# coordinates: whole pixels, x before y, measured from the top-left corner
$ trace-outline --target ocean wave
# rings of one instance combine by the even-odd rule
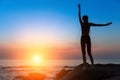
[[[33,73],[34,72],[39,73],[46,74],[46,79],[44,80],[52,80],[54,78],[55,74],[59,72],[63,67],[64,69],[64,66],[55,66],[49,67],[51,66],[47,67],[49,66],[41,66],[36,68],[31,66],[14,66],[10,67],[6,66],[8,67],[1,66],[0,69],[0,80],[12,80],[17,77],[19,78],[21,78],[17,76],[24,76],[25,77],[29,75],[29,73]]]

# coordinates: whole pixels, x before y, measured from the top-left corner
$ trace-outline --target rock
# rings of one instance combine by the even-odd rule
[[[71,71],[65,73],[65,72],[66,71],[61,71],[61,75],[62,73],[63,72],[64,75],[58,77],[57,75],[57,79],[54,80],[120,80],[120,75],[119,77],[120,73],[120,65],[109,64],[103,65],[105,64],[97,64],[93,66],[92,66],[88,64],[82,64],[80,65],[79,65],[76,67]]]
[[[43,74],[39,73],[31,73],[28,75],[28,79],[31,80],[43,80],[47,77]]]
[[[66,70],[64,69],[62,70],[58,73],[54,76],[56,76],[54,80],[56,80],[60,79],[60,78],[65,76],[68,72],[73,71],[71,70]]]

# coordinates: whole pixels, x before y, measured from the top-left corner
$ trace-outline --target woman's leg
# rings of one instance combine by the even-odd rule
[[[90,58],[91,64],[94,65],[94,61],[91,53],[91,41],[90,37],[88,37],[87,44],[87,49],[88,55]]]
[[[85,42],[84,37],[81,37],[81,47],[82,55],[83,63],[86,63],[86,55],[85,46]]]

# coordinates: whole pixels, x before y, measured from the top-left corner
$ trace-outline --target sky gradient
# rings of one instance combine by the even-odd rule
[[[120,58],[120,27],[120,4],[119,6],[120,1],[118,0],[91,0],[93,1],[87,0],[0,0],[0,59],[27,59],[31,57],[31,56],[35,54],[39,54],[41,56],[45,59],[81,59],[81,58],[80,42],[81,30],[78,18],[78,10],[77,6],[79,2],[81,5],[81,15],[85,15],[86,13],[89,17],[89,22],[100,23],[106,23],[111,21],[113,24],[109,26],[105,27],[91,27],[91,31],[90,33],[92,41],[92,53],[95,58],[104,59],[102,58],[111,59],[116,59]]]

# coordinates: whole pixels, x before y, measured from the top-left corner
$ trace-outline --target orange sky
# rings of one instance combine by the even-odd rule
[[[54,43],[53,45],[53,42],[51,46],[51,44],[46,45],[36,44],[32,45],[34,44],[22,44],[12,43],[10,44],[9,42],[9,44],[1,46],[2,47],[1,51],[3,48],[4,53],[11,55],[12,56],[8,58],[19,59],[31,59],[34,55],[38,55],[44,59],[63,59],[76,58],[81,57],[81,52],[79,44],[71,44],[73,45],[68,44]],[[101,47],[103,46],[99,46],[97,47],[93,46],[92,51],[94,56],[95,54],[96,56],[96,52],[98,55],[105,53],[105,52],[108,53],[111,51],[118,51],[118,48],[115,49],[115,47],[113,48],[111,47],[107,48],[107,46]]]

